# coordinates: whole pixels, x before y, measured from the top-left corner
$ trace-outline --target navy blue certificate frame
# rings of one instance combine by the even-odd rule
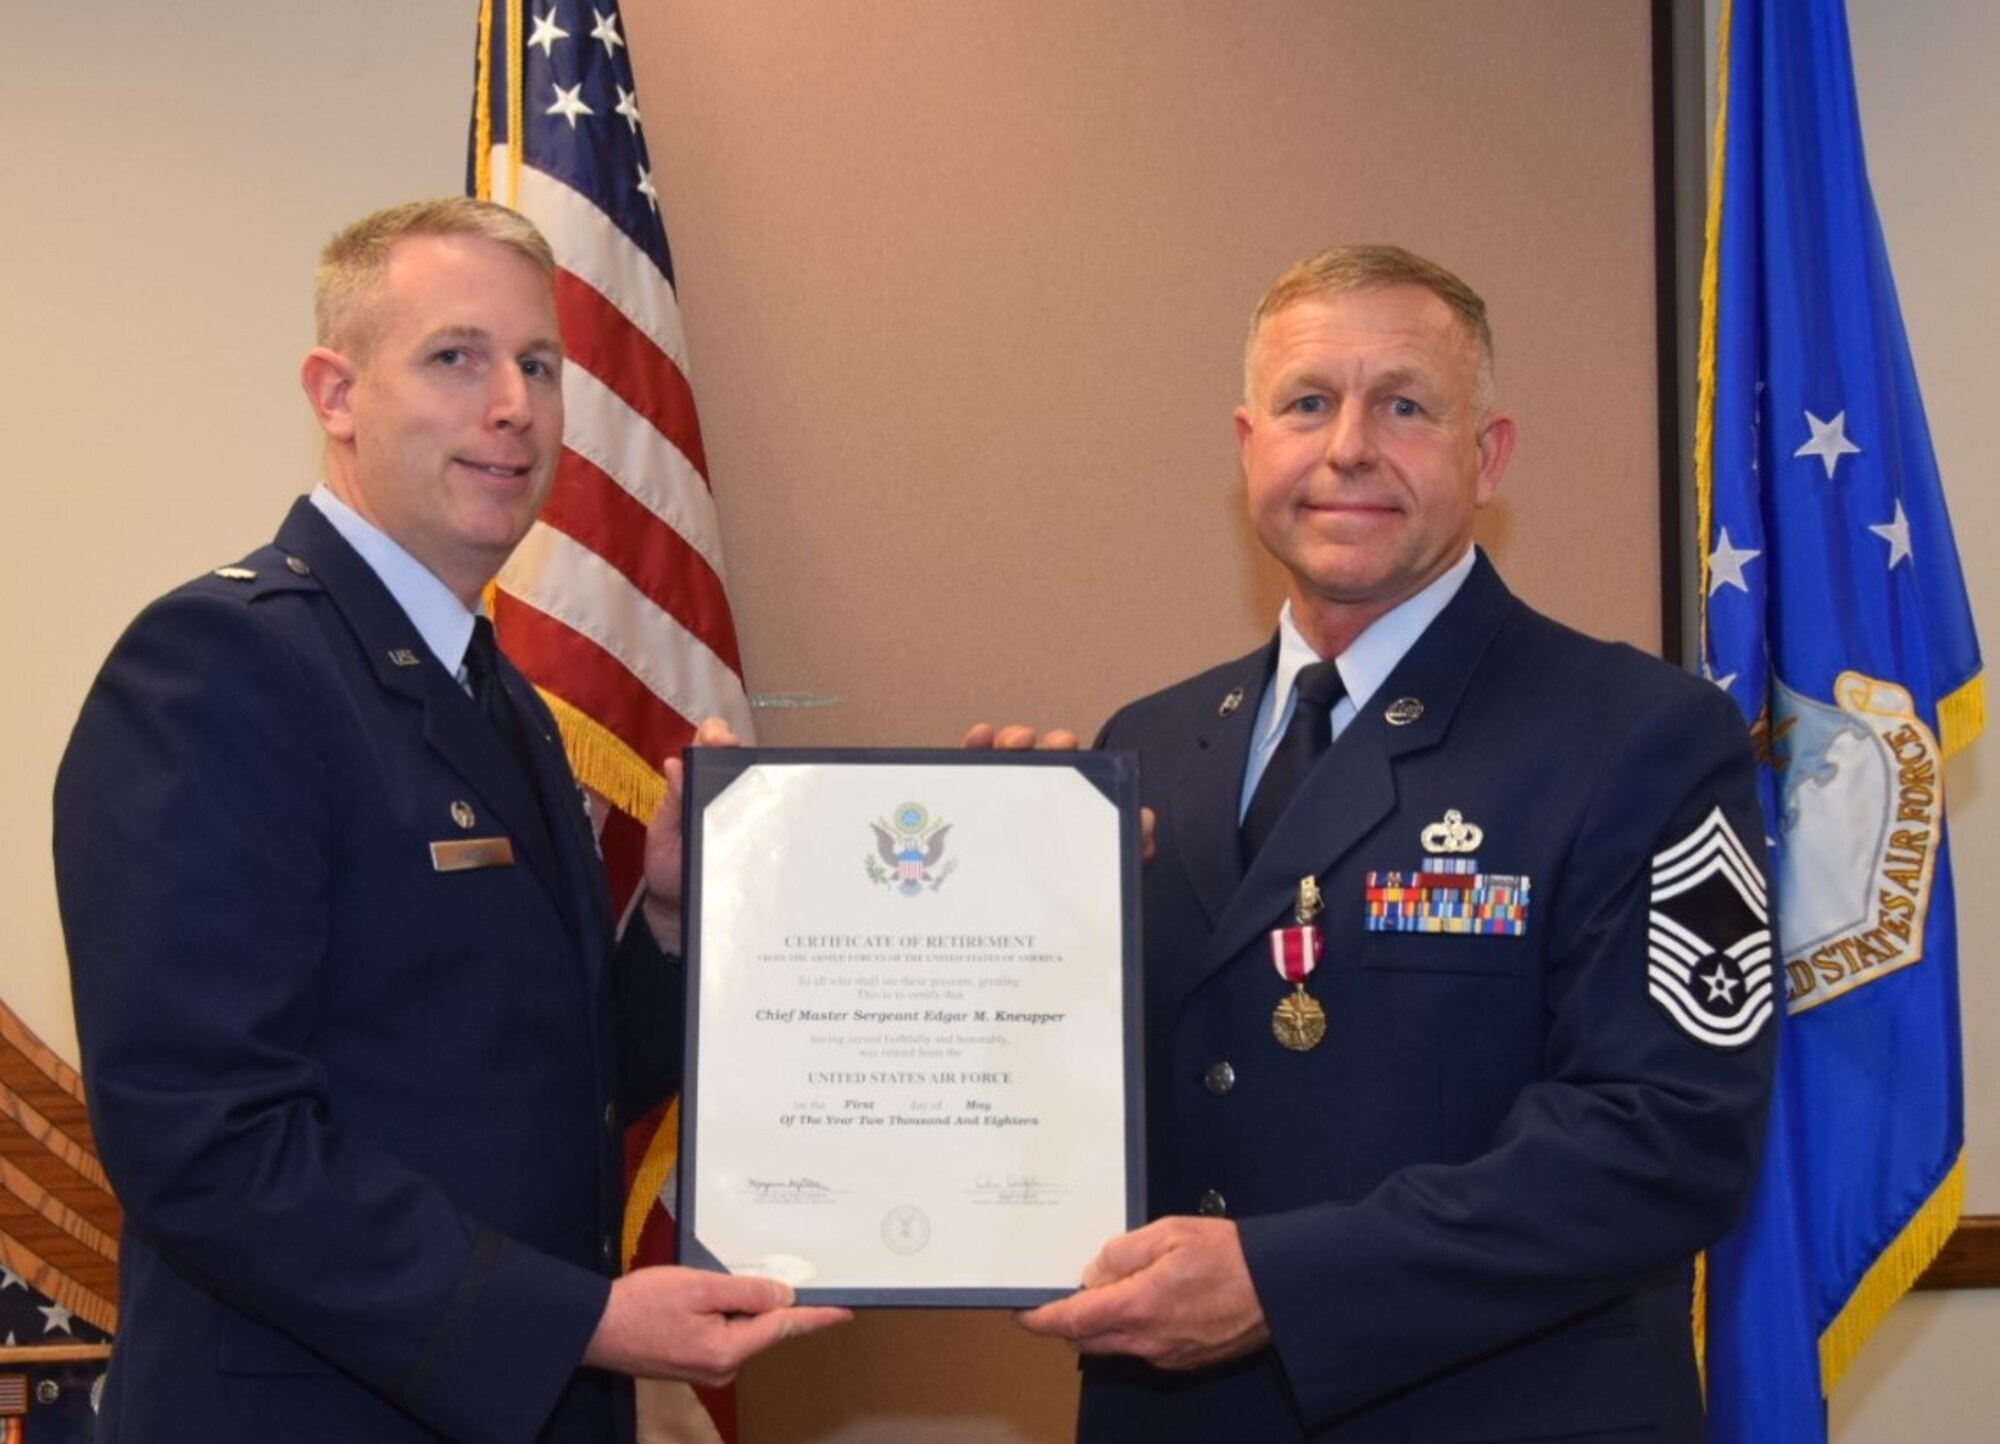
[[[688,752],[683,810],[686,917],[686,1022],[676,1221],[680,1262],[721,1273],[730,1270],[704,1242],[704,1221],[697,1208],[703,1147],[700,1087],[703,1075],[702,950],[704,903],[700,883],[709,846],[707,822],[710,805],[747,772],[764,765],[806,765],[878,769],[886,773],[914,766],[987,769],[1058,768],[1072,770],[1116,807],[1117,815],[1120,945],[1117,963],[1123,1045],[1122,1096],[1102,1103],[1123,1110],[1123,1200],[1125,1229],[1135,1228],[1145,1220],[1144,1110],[1139,776],[1137,755],[1123,752],[900,749],[691,748]],[[870,1307],[1029,1308],[1069,1294],[1076,1286],[1018,1286],[985,1278],[975,1264],[968,1264],[965,1286],[796,1286],[799,1303]],[[769,1067],[769,1058],[728,1059],[708,1072],[713,1086],[727,1087],[728,1069]],[[923,1149],[913,1140],[912,1157],[920,1163]]]

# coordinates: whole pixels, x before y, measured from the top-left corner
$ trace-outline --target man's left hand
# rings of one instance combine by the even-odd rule
[[[662,767],[666,786],[659,806],[648,825],[644,855],[645,897],[643,907],[647,923],[661,949],[674,956],[683,955],[684,929],[682,886],[683,841],[681,819],[684,772],[683,759],[676,757],[664,760]],[[733,747],[740,744],[725,718],[709,717],[700,723],[691,746]]]
[[[1247,1354],[1269,1343],[1270,1331],[1249,1275],[1235,1224],[1224,1220],[1171,1216],[1109,1241],[1083,1272],[1084,1290],[1016,1317],[1029,1332],[1068,1339],[1080,1354],[1130,1354],[1166,1369],[1195,1369]]]

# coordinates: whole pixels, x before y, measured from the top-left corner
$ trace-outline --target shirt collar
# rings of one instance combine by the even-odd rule
[[[1333,712],[1332,729],[1336,737],[1380,687],[1427,628],[1451,601],[1473,569],[1477,549],[1469,545],[1461,559],[1427,586],[1371,623],[1336,660],[1345,694]],[[1276,668],[1261,708],[1255,746],[1268,747],[1289,718],[1288,702],[1299,670],[1321,660],[1299,630],[1288,599],[1280,612]]]
[[[471,639],[475,616],[435,574],[379,528],[369,522],[322,483],[310,494],[309,500],[360,556],[388,590],[430,650],[455,675],[462,671],[464,655]]]

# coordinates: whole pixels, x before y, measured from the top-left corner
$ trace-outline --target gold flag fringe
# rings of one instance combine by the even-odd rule
[[[1965,1189],[1964,1157],[1962,1151],[1938,1188],[1866,1272],[1839,1313],[1819,1337],[1822,1396],[1829,1395],[1874,1330],[1935,1259],[1956,1228],[1963,1210]]]
[[[1940,742],[1944,755],[1948,759],[1975,740],[1983,731],[1986,722],[1983,677],[1981,672],[1940,700],[1938,706]]]
[[[492,200],[491,157],[492,133],[491,76],[493,0],[484,0],[479,9],[474,104],[475,109],[473,155],[476,199]]]
[[[1695,1256],[1691,1308],[1691,1319],[1693,1348],[1704,1405],[1707,1399],[1706,1342],[1708,1254],[1704,1251]]]
[[[649,822],[665,794],[665,782],[656,765],[649,764],[613,732],[575,706],[545,689],[537,689],[556,719],[576,780],[642,824]]]

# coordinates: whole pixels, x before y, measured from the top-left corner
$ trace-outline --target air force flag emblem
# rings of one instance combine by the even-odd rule
[[[1712,810],[1692,832],[1653,857],[1649,928],[1649,993],[1683,1031],[1714,1048],[1738,1048],[1752,1041],[1771,1017],[1775,1008],[1765,879],[1718,807]]]

